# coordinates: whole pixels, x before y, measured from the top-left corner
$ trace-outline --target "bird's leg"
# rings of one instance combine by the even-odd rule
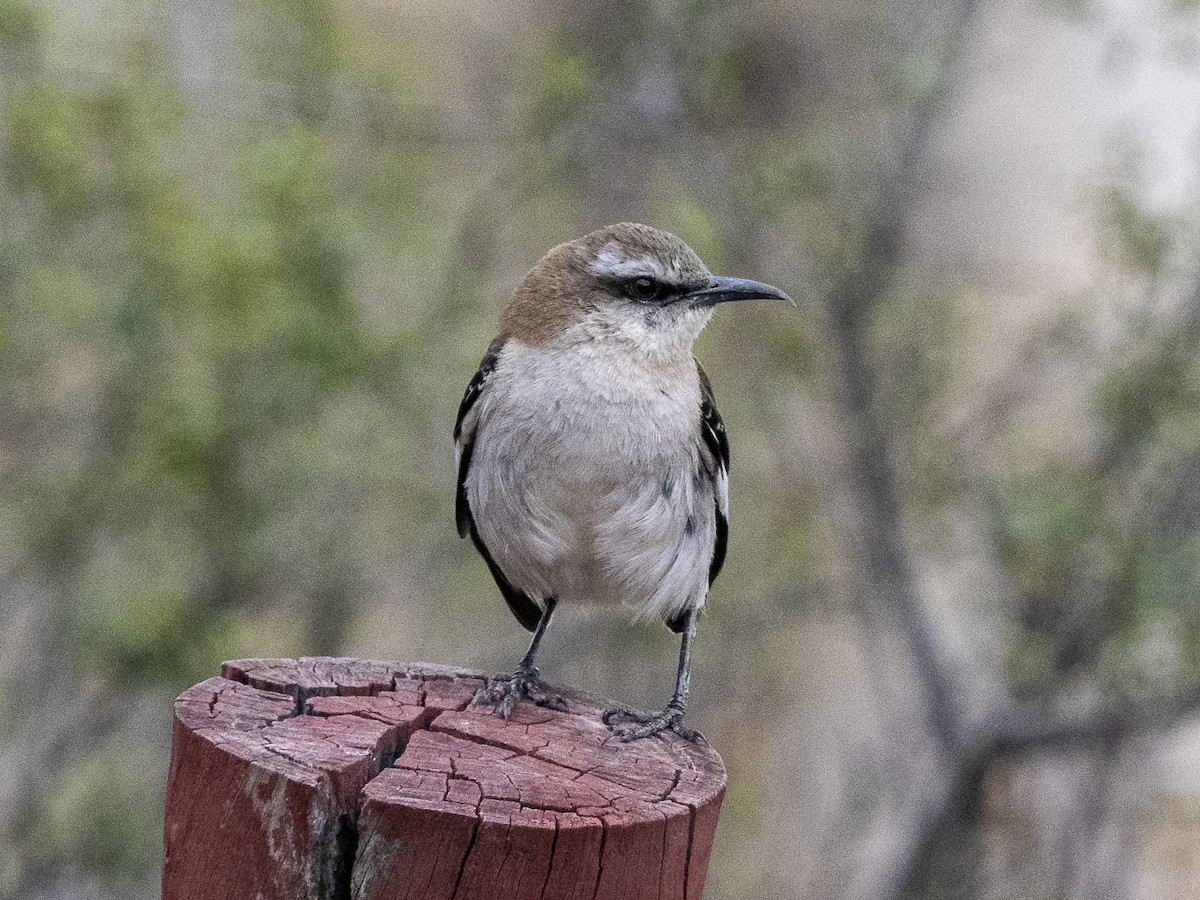
[[[512,676],[507,679],[494,682],[488,687],[479,691],[474,699],[477,704],[489,703],[497,704],[496,713],[506,719],[510,717],[521,697],[525,697],[537,705],[565,711],[568,707],[564,698],[542,691],[539,681],[539,671],[533,664],[536,653],[556,605],[554,598],[546,598],[545,606],[528,649]]]
[[[686,628],[683,633],[674,694],[665,709],[658,713],[644,713],[625,707],[617,707],[607,710],[603,716],[603,720],[623,742],[649,737],[669,729],[689,740],[696,740],[696,733],[682,727],[689,690],[691,651],[697,628],[698,610],[688,610]]]

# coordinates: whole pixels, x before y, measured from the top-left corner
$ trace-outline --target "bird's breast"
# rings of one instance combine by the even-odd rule
[[[674,371],[613,360],[600,351],[570,353],[508,345],[489,381],[480,416],[469,494],[480,527],[496,559],[512,581],[535,594],[552,594],[562,600],[635,602],[655,611],[674,608],[703,596],[714,528],[711,489],[698,478],[700,388],[693,359]]]
[[[550,350],[510,342],[489,388],[489,405],[521,436],[545,453],[561,458],[585,457],[602,471],[608,459],[623,469],[629,464],[687,452],[696,441],[700,406],[700,385],[694,361],[691,357],[667,364],[636,359],[599,345]]]

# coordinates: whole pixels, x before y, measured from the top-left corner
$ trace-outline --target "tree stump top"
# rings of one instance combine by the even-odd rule
[[[422,664],[405,667],[349,658],[245,659],[223,664],[222,673],[185,691],[177,701],[165,834],[164,898],[173,898],[489,898],[700,898],[726,776],[720,756],[702,741],[693,743],[673,734],[622,744],[599,719],[605,703],[579,692],[559,690],[571,705],[566,713],[521,703],[508,721],[470,703],[484,681],[480,673]]]

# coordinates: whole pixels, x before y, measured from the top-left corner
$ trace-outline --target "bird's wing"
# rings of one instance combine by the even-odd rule
[[[715,539],[709,567],[708,579],[710,587],[723,567],[727,549],[729,529],[729,499],[728,494],[729,446],[724,423],[716,406],[711,384],[705,372],[697,360],[701,391],[700,427],[701,471],[713,487],[715,511]],[[667,627],[678,634],[686,628],[688,610],[684,610],[666,620]]]
[[[716,536],[709,571],[709,585],[713,583],[722,568],[725,559],[728,541],[729,515],[728,476],[730,461],[730,451],[724,423],[716,406],[711,384],[705,372],[697,360],[701,389],[701,417],[702,457],[704,472],[714,486],[716,513]]]
[[[470,381],[459,406],[454,430],[455,460],[457,471],[456,521],[460,536],[466,538],[471,532],[473,521],[467,500],[466,479],[469,471],[479,417],[477,405],[485,390],[488,378],[495,369],[502,343],[498,338],[491,343],[477,371]]]
[[[461,538],[469,536],[488,567],[501,592],[513,613],[522,626],[531,631],[535,630],[542,615],[541,609],[528,595],[514,587],[499,568],[478,533],[469,503],[466,484],[471,465],[480,415],[477,403],[486,391],[488,378],[496,368],[503,341],[497,337],[489,347],[477,371],[471,380],[460,404],[454,430],[455,453],[457,473],[456,516],[457,527]]]

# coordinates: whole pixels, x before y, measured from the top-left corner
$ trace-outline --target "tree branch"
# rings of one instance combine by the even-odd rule
[[[920,596],[914,565],[904,538],[901,508],[893,465],[893,452],[879,415],[880,401],[877,374],[866,347],[866,326],[869,314],[884,296],[899,266],[907,222],[920,182],[920,172],[930,139],[953,87],[953,75],[977,9],[977,0],[963,0],[955,14],[937,83],[923,95],[912,112],[909,129],[895,170],[885,179],[879,202],[870,214],[865,236],[863,264],[831,288],[826,298],[838,351],[838,404],[847,423],[853,498],[864,555],[864,570],[875,595],[891,609],[907,641],[925,694],[925,713],[943,754],[951,754],[962,739],[962,714],[955,697],[954,684],[932,620]]]
[[[1049,715],[1038,710],[1009,710],[991,724],[980,743],[979,754],[984,759],[1021,756],[1040,751],[1093,747],[1106,741],[1127,739],[1134,736],[1164,730],[1186,715],[1200,712],[1200,685],[1193,685],[1175,692],[1139,701],[1129,701],[1100,708],[1086,715],[1075,717]]]

